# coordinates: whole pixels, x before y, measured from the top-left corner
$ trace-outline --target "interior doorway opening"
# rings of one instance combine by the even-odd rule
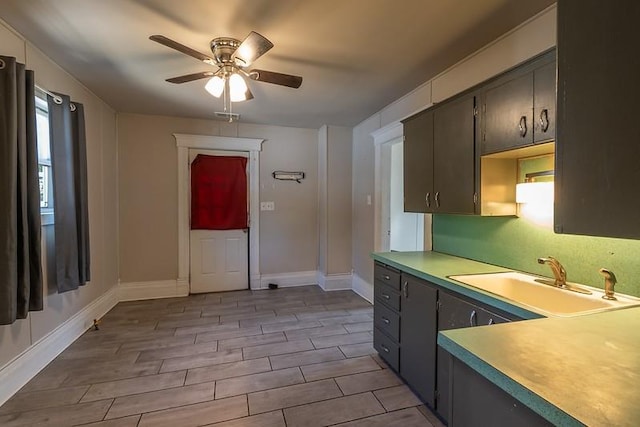
[[[399,140],[391,144],[390,150],[389,205],[389,251],[420,251],[424,250],[424,214],[412,213],[404,212],[404,183],[403,160],[403,141]]]
[[[376,131],[371,134],[374,139],[375,149],[375,233],[374,249],[378,252],[401,251],[426,251],[432,248],[431,218],[430,214],[404,212],[404,207],[403,128],[401,122],[395,122]]]

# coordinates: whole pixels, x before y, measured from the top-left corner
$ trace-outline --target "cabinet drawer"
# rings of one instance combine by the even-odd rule
[[[398,344],[394,342],[383,333],[377,328],[374,328],[374,348],[380,355],[390,366],[390,367],[396,371],[399,371],[399,348]]]
[[[392,310],[381,304],[374,304],[374,326],[378,328],[398,343],[400,340],[400,316]]]
[[[395,310],[399,312],[401,308],[400,301],[400,294],[390,287],[379,281],[374,281],[374,297],[377,302],[381,302]]]
[[[376,263],[374,266],[374,276],[375,280],[377,280],[390,286],[394,289],[399,290],[400,288],[400,273],[391,269]]]

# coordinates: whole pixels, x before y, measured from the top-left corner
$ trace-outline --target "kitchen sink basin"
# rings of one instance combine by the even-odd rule
[[[482,274],[460,275],[449,276],[449,278],[485,291],[534,309],[538,312],[551,316],[571,316],[587,314],[640,305],[640,299],[616,293],[616,300],[606,300],[602,298],[604,292],[595,288],[569,283],[571,286],[590,291],[589,295],[555,287],[546,283],[548,279],[529,274],[511,271],[509,272]]]

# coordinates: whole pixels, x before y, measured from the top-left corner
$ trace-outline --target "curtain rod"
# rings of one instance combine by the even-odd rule
[[[52,97],[55,103],[59,105],[62,104],[62,98],[58,95],[57,95],[46,89],[36,84],[35,86],[37,90],[38,90]],[[74,103],[70,103],[70,110],[75,112],[76,108],[76,107]]]
[[[62,99],[60,96],[56,95],[43,87],[36,84],[35,87],[40,91],[52,97],[53,98],[55,103],[58,104],[62,104]]]
[[[59,105],[63,102],[61,97],[44,88],[43,87],[36,84],[35,87],[40,91],[52,97],[55,103]],[[71,111],[75,111],[77,109],[76,108],[75,104],[71,103],[70,102],[70,107]],[[6,64],[5,63],[1,58],[0,60],[0,69],[4,68]]]

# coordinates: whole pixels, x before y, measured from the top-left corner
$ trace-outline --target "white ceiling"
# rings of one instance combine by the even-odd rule
[[[298,90],[254,81],[248,83],[256,99],[233,105],[243,122],[317,128],[324,124],[353,126],[461,59],[550,5],[554,0],[1,0],[0,17],[118,111],[213,119],[214,111],[222,111],[222,101],[211,96],[203,89],[206,79],[180,85],[165,82],[165,78],[214,69],[196,60],[148,40],[151,34],[161,34],[209,55],[209,42],[213,37],[227,36],[242,40],[253,29],[272,41],[276,46],[255,62],[256,68],[304,76],[302,87]]]

